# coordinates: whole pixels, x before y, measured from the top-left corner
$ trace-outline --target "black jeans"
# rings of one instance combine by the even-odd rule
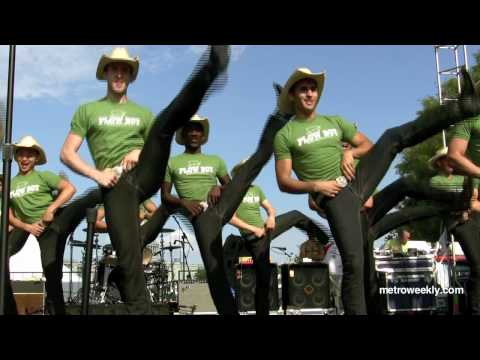
[[[469,309],[473,315],[480,315],[480,214],[475,213],[470,220],[463,224],[459,225],[452,230],[452,233],[459,242],[465,255],[470,267],[470,277],[467,284],[467,288],[469,303],[468,305]]]
[[[218,202],[215,206],[210,207],[200,215],[191,220],[194,228],[195,234],[207,275],[208,284],[213,301],[219,314],[238,314],[236,304],[229,285],[224,266],[221,231],[224,225],[230,220],[240,204],[248,189],[263,167],[269,160],[273,152],[273,140],[277,132],[288,122],[288,118],[277,113],[270,116],[264,129],[258,146],[255,152],[249,159],[236,173],[232,181],[225,186]],[[263,312],[260,308],[259,314]]]
[[[62,282],[63,274],[63,259],[66,242],[70,233],[73,232],[86,215],[86,209],[94,206],[101,201],[101,193],[97,188],[89,191],[84,195],[73,200],[57,211],[54,220],[37,239],[40,248],[42,267],[46,280],[46,306],[48,314],[57,315],[61,315],[65,314],[65,307]],[[9,233],[9,257],[13,256],[21,250],[25,244],[30,234],[24,230],[14,229]],[[11,303],[13,296],[11,289],[10,281],[8,281],[7,294],[8,302]]]
[[[276,225],[274,230],[261,238],[256,238],[253,234],[241,236],[230,235],[226,240],[223,246],[224,265],[231,288],[234,286],[235,268],[235,263],[239,256],[250,254],[254,260],[256,275],[256,288],[255,292],[256,312],[262,314],[268,314],[269,308],[269,304],[268,297],[269,293],[271,272],[270,263],[270,244],[274,239],[290,229],[294,227],[306,232],[310,235],[314,235],[321,243],[325,244],[329,242],[329,237],[326,232],[322,228],[301,212],[295,210],[275,217],[275,223]]]
[[[315,197],[318,206],[325,209],[332,233],[335,238],[342,258],[343,268],[342,296],[346,314],[367,314],[364,286],[364,253],[362,237],[362,221],[360,211],[362,205],[373,192],[383,178],[395,156],[404,149],[417,144],[425,140],[451,125],[464,119],[459,103],[449,103],[444,106],[428,110],[415,120],[398,127],[386,130],[370,151],[362,159],[356,169],[355,180],[344,189],[334,198],[327,198]]]
[[[141,250],[143,245],[138,218],[138,205],[158,191],[163,180],[170,153],[171,144],[175,131],[187,123],[197,111],[201,103],[216,86],[214,82],[225,69],[228,63],[228,46],[214,46],[200,61],[190,78],[175,99],[156,118],[140,155],[137,166],[131,171],[122,176],[116,186],[110,189],[102,188],[103,200],[110,239],[118,257],[117,273],[119,281],[119,289],[128,312],[138,314],[147,314],[151,312],[151,304],[147,294],[142,262],[142,255]]]

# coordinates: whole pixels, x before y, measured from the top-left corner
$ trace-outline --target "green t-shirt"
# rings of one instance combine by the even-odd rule
[[[445,191],[454,192],[462,192],[463,190],[464,177],[457,175],[452,175],[450,178],[444,175],[436,175],[430,179],[430,186],[434,189]]]
[[[468,119],[467,119],[455,125],[449,132],[450,138],[459,138],[465,140],[469,142],[467,150],[466,155],[475,165],[480,166],[480,116]]]
[[[219,157],[215,155],[197,154],[190,154],[184,153],[169,159],[164,181],[174,185],[179,197],[186,200],[203,201],[207,200],[208,193],[213,186],[217,185],[217,179],[228,175],[227,167],[224,161]]]
[[[87,139],[89,149],[95,163],[96,168],[102,170],[106,168],[112,168],[119,165],[123,159],[125,155],[135,149],[142,149],[153,122],[154,116],[152,112],[146,108],[142,107],[131,101],[121,104],[115,103],[105,98],[101,100],[84,104],[79,107],[74,115],[71,124],[71,132],[82,137]]]
[[[342,141],[351,142],[357,132],[355,125],[338,116],[330,116],[318,115],[312,121],[294,118],[276,134],[274,144],[275,160],[292,159],[292,168],[298,178],[303,181],[324,180],[333,180],[342,175],[340,165],[343,154]]]
[[[253,226],[262,228],[264,226],[264,222],[260,210],[261,203],[267,199],[261,188],[253,184],[248,190],[236,212],[237,217],[248,224]],[[249,234],[250,232],[242,229],[238,229],[242,235]]]
[[[18,175],[11,179],[10,206],[14,212],[15,216],[25,223],[31,224],[40,220],[49,206],[54,200],[53,191],[58,189],[58,185],[63,178],[49,171],[37,171],[33,170],[29,175]]]
[[[407,254],[408,252],[408,242],[405,244],[401,244],[399,239],[391,239],[386,242],[384,249],[386,250],[390,250],[396,252],[400,252],[403,254]]]

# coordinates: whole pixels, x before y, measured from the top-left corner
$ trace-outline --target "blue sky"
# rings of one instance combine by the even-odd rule
[[[434,49],[433,45],[415,46],[323,46],[319,45],[299,46],[278,46],[241,45],[233,47],[233,60],[229,69],[229,83],[223,91],[209,98],[198,113],[210,118],[210,139],[203,149],[205,153],[220,155],[230,168],[254,151],[267,116],[274,108],[275,97],[272,88],[273,81],[283,84],[296,67],[308,67],[314,71],[326,71],[325,88],[317,110],[322,114],[337,114],[357,123],[361,131],[375,142],[384,130],[414,119],[424,97],[437,94]],[[112,46],[38,46],[17,46],[16,63],[13,142],[28,134],[33,135],[45,148],[49,162],[38,169],[66,172],[80,193],[94,185],[93,181],[74,174],[59,162],[59,151],[68,132],[71,119],[78,104],[105,96],[105,83],[95,80],[96,67],[101,54],[111,52]],[[202,50],[203,46],[127,46],[131,55],[140,55],[141,62],[138,80],[129,87],[129,98],[148,107],[155,113],[160,112],[177,93],[192,70]],[[285,194],[278,190],[274,174],[273,161],[270,161],[254,183],[261,187],[279,214],[296,209],[310,216],[316,216],[308,209],[306,196]],[[298,247],[305,238],[302,233],[294,229],[279,237],[272,246],[287,247],[289,252],[298,253]],[[0,46],[0,96],[5,98],[8,61],[8,46]],[[189,254],[189,263],[202,263],[195,240],[190,238],[195,250]],[[380,186],[385,186],[397,177],[392,166]],[[469,64],[473,63],[473,54],[480,50],[480,46],[468,46]],[[440,59],[443,66],[449,68],[452,56],[445,52]],[[83,223],[75,233],[75,239],[84,240]],[[224,229],[224,237],[238,232],[228,224]],[[91,161],[85,142],[80,152],[84,158]],[[273,251],[272,256],[277,263],[287,259]],[[180,153],[183,149],[176,144],[172,146],[172,155]],[[171,219],[167,224],[168,228],[178,229]],[[109,242],[106,238],[101,237],[101,244]],[[12,170],[15,175],[18,167],[14,164]]]

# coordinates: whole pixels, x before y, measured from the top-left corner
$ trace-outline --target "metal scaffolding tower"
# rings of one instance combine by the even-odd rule
[[[453,76],[457,78],[458,91],[459,95],[461,91],[461,79],[460,72],[462,67],[465,67],[468,71],[468,64],[467,45],[434,45],[435,52],[436,64],[437,78],[438,96],[440,104],[443,104],[447,101],[456,101],[456,98],[449,98],[443,93],[442,84],[443,80],[450,80]],[[449,68],[442,68],[440,64],[441,60],[441,54],[446,53],[447,56],[451,57],[448,63]],[[443,130],[443,146],[446,147],[446,134]],[[463,55],[463,60],[459,53],[460,50]],[[447,60],[444,56],[442,60],[443,61]]]

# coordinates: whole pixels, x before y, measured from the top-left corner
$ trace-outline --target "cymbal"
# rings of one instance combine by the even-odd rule
[[[86,247],[86,242],[83,241],[71,240],[70,243],[73,247]],[[102,246],[93,244],[93,249],[100,249],[101,247]]]
[[[176,249],[180,249],[182,247],[180,246],[165,246],[164,249],[167,250],[172,251]]]

